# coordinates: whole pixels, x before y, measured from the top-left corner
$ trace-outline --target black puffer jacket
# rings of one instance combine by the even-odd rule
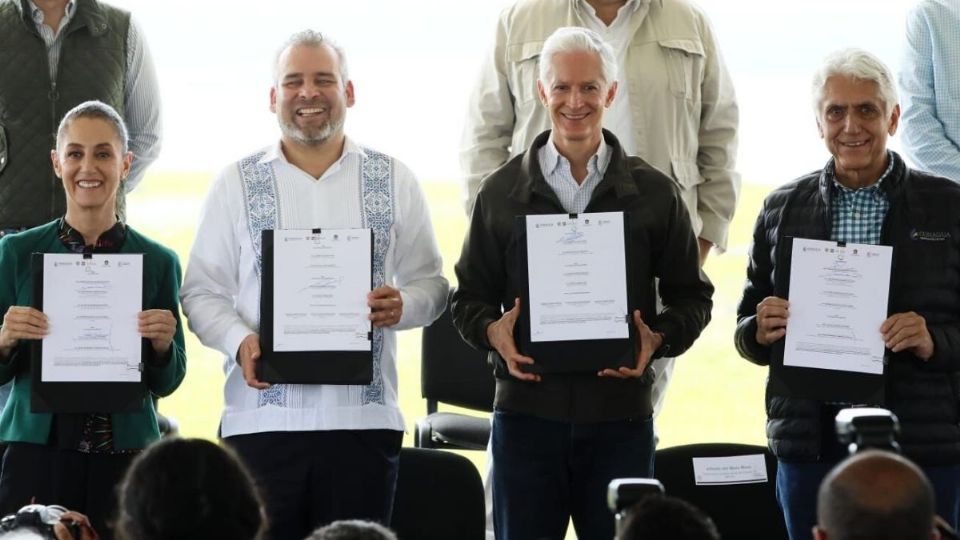
[[[960,185],[949,180],[909,169],[895,153],[891,153],[895,162],[890,176],[881,184],[891,204],[883,224],[881,244],[893,246],[889,314],[913,311],[924,317],[936,348],[934,355],[927,363],[908,352],[886,352],[885,386],[886,402],[879,405],[895,411],[901,422],[900,442],[906,454],[923,465],[960,464],[960,263]],[[739,307],[735,342],[740,355],[756,364],[769,365],[769,349],[756,342],[756,305],[774,292],[774,264],[781,239],[787,236],[829,240],[832,220],[830,209],[831,183],[820,170],[779,188],[768,196],[756,223],[744,292]],[[811,400],[771,396],[768,388],[766,401],[768,442],[775,455],[786,460],[816,460],[821,454],[821,430],[833,427],[821,424],[821,403]]]

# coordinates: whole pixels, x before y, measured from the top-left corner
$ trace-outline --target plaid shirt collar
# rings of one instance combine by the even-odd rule
[[[877,181],[873,184],[863,188],[855,189],[844,186],[837,180],[835,172],[835,160],[830,160],[825,169],[824,173],[832,185],[832,195],[842,197],[859,192],[868,193],[875,193],[880,197],[886,199],[886,195],[882,187],[883,181],[888,177],[894,168],[895,158],[892,151],[887,150],[888,164],[885,170]]]
[[[836,178],[833,160],[828,164],[824,171],[824,175],[828,181],[831,190],[830,209],[832,215],[831,232],[831,240],[875,245],[881,243],[883,223],[890,205],[884,182],[891,175],[896,161],[892,152],[888,151],[888,166],[877,182],[867,187],[856,189],[852,189],[842,185]]]

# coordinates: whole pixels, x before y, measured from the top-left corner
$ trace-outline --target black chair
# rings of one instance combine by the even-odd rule
[[[776,480],[777,460],[766,447],[752,445],[728,443],[710,443],[678,446],[657,450],[655,457],[655,477],[661,481],[668,495],[683,499],[697,506],[712,518],[724,539],[747,538],[762,538],[768,540],[787,540],[787,535],[782,514],[776,500]],[[745,484],[697,485],[694,474],[693,458],[706,457],[726,457],[759,454],[764,456],[767,475],[767,482]]]
[[[400,540],[482,540],[485,534],[484,493],[481,478],[475,466],[466,458],[455,453],[445,451],[405,447],[401,449],[398,479],[390,528],[396,532]]]
[[[421,448],[444,448],[478,450],[485,450],[490,434],[490,416],[481,417],[449,412],[438,412],[438,404],[442,403],[488,413],[492,411],[495,386],[492,370],[487,363],[485,352],[477,351],[463,341],[453,324],[448,308],[438,320],[423,329],[422,339],[421,386],[422,395],[427,401],[427,416],[417,421],[414,437],[415,446]]]

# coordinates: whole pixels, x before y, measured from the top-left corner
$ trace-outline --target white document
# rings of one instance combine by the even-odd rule
[[[718,485],[766,483],[768,479],[764,455],[760,454],[752,454],[738,456],[693,458],[695,485]]]
[[[789,310],[784,357],[784,366],[806,367],[882,375],[883,369],[884,344],[880,328],[887,316],[892,254],[892,247],[849,243],[841,248],[836,242],[795,238],[793,242],[790,276]]]
[[[623,339],[629,337],[623,219],[622,212],[580,214],[574,219],[565,214],[551,215],[530,215],[526,217],[531,342],[567,341],[597,339]]]
[[[368,335],[371,329],[367,296],[371,289],[371,229],[324,229],[318,233],[307,230],[274,230],[273,336],[275,352],[302,351],[366,351],[371,349],[371,342]]]
[[[143,256],[139,254],[95,254],[88,258],[75,254],[45,254],[43,258],[43,311],[49,319],[49,333],[42,339],[42,382],[141,382],[141,338],[138,328],[138,313],[142,310]]]

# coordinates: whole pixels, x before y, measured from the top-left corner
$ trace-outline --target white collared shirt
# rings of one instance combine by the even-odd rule
[[[597,16],[596,11],[586,0],[579,0],[578,7],[582,19],[586,27],[598,33],[613,49],[617,59],[618,71],[617,75],[618,89],[613,102],[604,114],[603,125],[617,136],[624,148],[636,148],[630,103],[626,61],[627,53],[637,26],[650,6],[650,0],[629,0],[620,8],[614,21],[608,26]],[[637,11],[642,11],[636,21],[631,24],[631,19]]]
[[[565,211],[569,213],[582,213],[587,206],[592,196],[593,191],[602,179],[609,164],[611,156],[611,147],[602,139],[597,151],[588,161],[587,168],[588,174],[582,183],[577,183],[573,175],[569,160],[560,154],[556,147],[552,132],[547,143],[538,150],[538,158],[541,170],[548,185],[553,189]]]
[[[76,0],[70,0],[66,5],[64,9],[64,15],[60,22],[58,29],[55,31],[49,26],[44,24],[45,18],[44,14],[33,1],[29,4],[32,19],[48,50],[49,66],[49,72],[51,80],[55,79],[62,41],[60,38],[63,30],[69,23],[72,19],[76,10]]]
[[[382,388],[380,403],[364,399],[364,385],[285,385],[283,406],[262,403],[260,392],[247,386],[234,357],[243,338],[259,330],[260,279],[247,216],[247,199],[237,162],[223,170],[213,182],[202,211],[181,294],[184,312],[189,318],[189,326],[203,344],[223,352],[226,378],[222,422],[222,436],[273,431],[312,431],[342,429],[405,429],[397,398],[396,331],[430,324],[445,309],[448,284],[442,275],[442,262],[433,232],[426,201],[411,170],[395,159],[392,180],[393,224],[389,231],[389,243],[384,259],[385,283],[400,290],[404,306],[400,323],[384,331],[380,368]],[[347,138],[341,157],[318,180],[287,161],[279,143],[265,149],[258,163],[269,164],[275,176],[278,227],[283,229],[322,228],[355,228],[363,226],[360,180],[363,149]]]

